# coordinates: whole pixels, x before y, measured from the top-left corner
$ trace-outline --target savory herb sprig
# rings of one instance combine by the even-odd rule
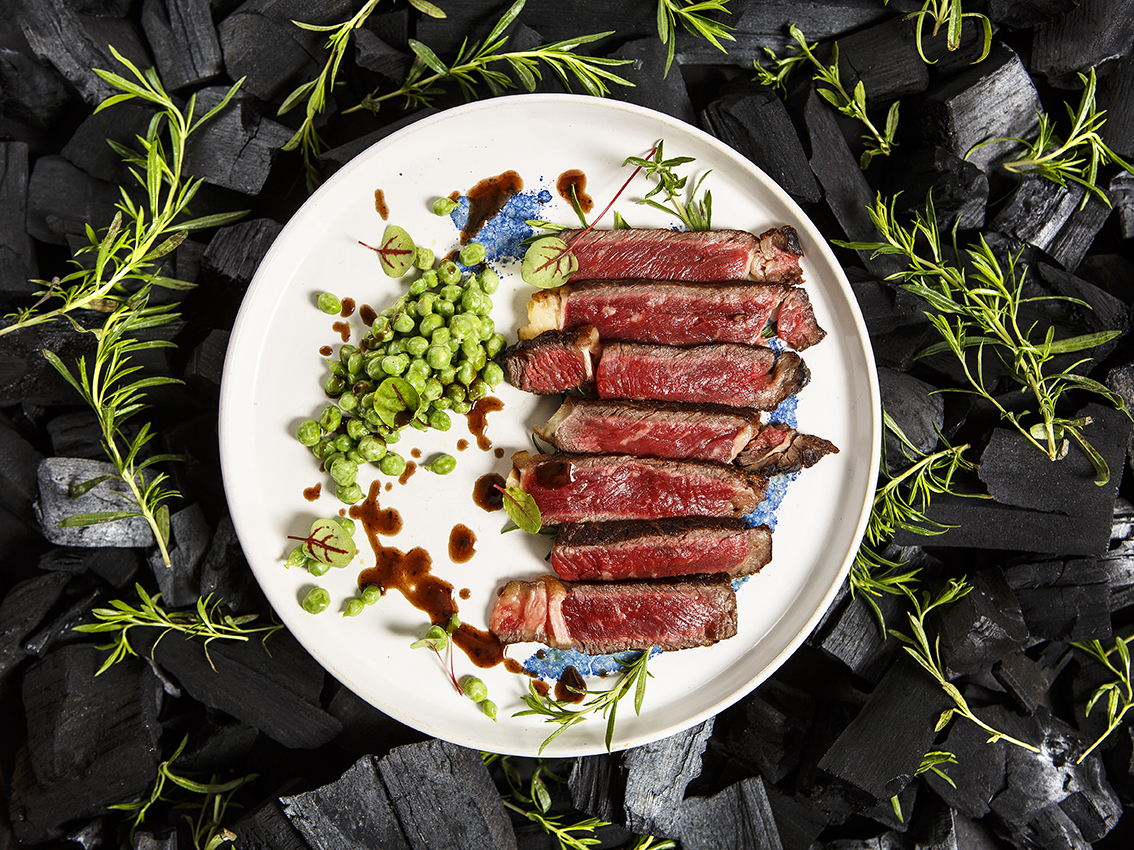
[[[1056,135],[1054,124],[1049,114],[1038,112],[1039,127],[1036,139],[1030,142],[1016,137],[1001,137],[981,142],[970,149],[969,153],[987,145],[1008,142],[1020,143],[1026,149],[1019,156],[1003,165],[1006,170],[1019,175],[1035,174],[1065,187],[1069,181],[1079,184],[1086,190],[1079,207],[1084,208],[1092,193],[1109,207],[1111,203],[1105,192],[1095,184],[1099,167],[1114,163],[1129,173],[1134,174],[1134,166],[1126,162],[1109,148],[1099,134],[1106,121],[1106,112],[1097,108],[1095,100],[1096,84],[1095,70],[1091,67],[1089,76],[1079,73],[1084,89],[1077,108],[1064,103],[1072,125],[1065,141]]]
[[[983,45],[982,54],[971,64],[977,64],[988,57],[992,44],[992,27],[990,19],[982,13],[963,11],[961,0],[927,0],[921,10],[907,14],[906,19],[916,19],[916,42],[919,55],[928,64],[935,64],[936,60],[929,60],[923,50],[924,27],[927,18],[932,22],[931,37],[936,37],[942,26],[946,26],[946,47],[951,52],[956,51],[960,45],[963,24],[965,19],[977,20],[983,28]]]
[[[562,784],[564,780],[550,768],[543,759],[538,759],[530,780],[524,782],[518,769],[508,755],[485,754],[485,764],[498,764],[508,789],[501,796],[505,807],[535,823],[547,834],[555,838],[563,850],[582,850],[600,842],[593,835],[596,830],[610,824],[595,817],[585,818],[572,824],[563,824],[563,816],[551,815],[552,798],[547,783]]]
[[[408,107],[425,106],[444,91],[440,84],[447,81],[455,81],[469,99],[476,96],[476,83],[483,83],[494,96],[516,85],[508,74],[487,66],[504,62],[527,91],[534,91],[538,80],[542,79],[541,63],[551,69],[569,89],[573,78],[589,95],[602,96],[608,93],[608,83],[626,86],[634,85],[609,69],[633,61],[575,54],[576,49],[611,35],[613,31],[575,37],[521,51],[500,52],[508,38],[503,33],[524,7],[526,0],[517,0],[500,19],[483,42],[470,45],[464,41],[453,64],[447,66],[432,49],[415,39],[408,42],[416,57],[404,82],[397,90],[381,94],[376,91],[366,96],[359,104],[344,110],[344,114],[362,109],[377,112],[384,101],[402,96]]]
[[[137,627],[162,629],[155,644],[171,632],[179,632],[188,638],[203,637],[207,657],[209,644],[215,640],[248,641],[254,634],[261,634],[265,640],[283,625],[248,627],[259,616],[255,614],[234,616],[225,614],[218,617],[219,602],[212,602],[212,595],[198,599],[194,608],[183,610],[167,610],[160,605],[161,593],[150,596],[140,584],[134,584],[140,602],[138,606],[119,600],[111,600],[109,608],[94,608],[91,613],[100,622],[75,626],[75,631],[98,634],[107,633],[112,635],[113,642],[98,648],[112,651],[95,675],[101,673],[116,663],[136,653],[129,640],[129,631]]]
[[[1026,304],[1047,300],[1059,300],[1090,309],[1088,303],[1064,296],[1024,296],[1024,272],[1017,270],[1018,253],[1003,264],[983,239],[966,249],[972,275],[947,257],[931,196],[923,212],[918,212],[910,226],[902,225],[895,212],[896,197],[887,204],[880,195],[868,212],[882,238],[881,242],[835,242],[843,247],[905,257],[909,266],[887,278],[902,281],[901,287],[923,299],[935,312],[927,315],[943,341],[921,352],[920,357],[951,351],[957,359],[969,386],[955,390],[981,396],[1032,445],[1052,460],[1063,457],[1071,440],[1079,446],[1094,466],[1100,487],[1110,479],[1108,466],[1083,433],[1088,420],[1067,418],[1057,413],[1060,400],[1069,390],[1084,390],[1102,397],[1130,416],[1121,397],[1099,382],[1073,372],[1082,360],[1053,372],[1055,356],[1092,349],[1116,337],[1120,331],[1106,331],[1057,340],[1050,325],[1040,339],[1035,324],[1025,324],[1021,311]],[[1020,413],[1005,408],[985,378],[985,352],[995,357],[1010,379],[1033,397],[1036,409]],[[953,228],[953,253],[960,257]]]
[[[681,24],[687,32],[705,39],[724,54],[728,50],[719,42],[722,40],[735,41],[735,37],[731,34],[733,27],[706,15],[713,12],[729,14],[727,6],[729,0],[657,0],[657,23],[658,37],[666,46],[667,54],[663,76],[668,75],[675,53],[677,22]]]
[[[868,132],[862,136],[865,148],[860,158],[860,167],[865,170],[875,155],[889,155],[897,144],[894,139],[899,121],[899,102],[895,101],[890,107],[882,130],[878,129],[868,115],[865,87],[861,79],[855,86],[853,95],[847,91],[840,78],[838,42],[832,44],[832,63],[828,66],[821,63],[814,53],[817,44],[809,44],[800,28],[794,23],[789,26],[789,32],[796,44],[789,47],[796,55],[781,58],[771,49],[765,48],[774,70],[763,67],[758,60],[753,60],[759,82],[784,91],[787,79],[795,68],[805,60],[810,62],[816,69],[813,76],[819,94],[840,112],[863,123]]]
[[[711,191],[706,190],[701,199],[697,200],[697,194],[704,180],[712,171],[707,171],[693,184],[687,201],[682,197],[689,177],[677,175],[675,168],[695,161],[695,157],[681,156],[665,159],[663,149],[664,140],[659,140],[654,151],[647,158],[632,156],[627,158],[622,165],[632,165],[644,170],[646,178],[657,179],[657,184],[638,202],[674,215],[691,231],[706,231],[711,229],[712,201]],[[664,192],[669,205],[653,200],[654,196]]]
[[[1097,687],[1086,704],[1085,713],[1088,717],[1096,704],[1105,696],[1107,711],[1107,729],[1076,759],[1079,764],[1116,729],[1121,725],[1127,712],[1134,708],[1134,686],[1131,679],[1131,659],[1127,641],[1116,635],[1114,646],[1107,650],[1099,640],[1071,643],[1113,674],[1114,679]],[[1120,662],[1116,666],[1110,658],[1112,654],[1117,655]]]
[[[647,671],[650,649],[639,653],[630,661],[616,660],[622,668],[615,683],[610,689],[602,691],[585,691],[590,698],[577,708],[573,702],[559,701],[538,691],[533,680],[523,698],[528,708],[515,713],[514,717],[532,715],[544,717],[545,722],[555,724],[559,727],[540,744],[539,753],[566,730],[585,719],[590,714],[600,712],[607,721],[605,741],[607,750],[611,749],[618,705],[625,696],[633,690],[635,714],[639,714],[644,699],[647,681],[653,675]]]
[[[927,772],[932,772],[955,789],[956,784],[938,765],[957,762],[955,755],[946,751],[929,751],[924,755],[921,763],[915,771],[914,777],[919,776]],[[891,805],[899,822],[904,822],[904,817],[898,795],[893,795],[891,799]]]
[[[309,190],[313,190],[318,181],[318,172],[314,158],[326,147],[314,126],[319,115],[325,111],[327,93],[333,89],[353,32],[364,24],[380,0],[368,0],[350,20],[340,24],[320,25],[291,21],[295,26],[308,31],[329,33],[326,45],[329,55],[319,76],[299,86],[287,96],[277,111],[278,115],[286,114],[302,101],[306,100],[304,120],[292,138],[284,145],[283,150],[301,149]],[[420,12],[434,18],[447,17],[442,10],[427,0],[409,0],[410,4]]]
[[[96,309],[108,313],[129,299],[138,304],[153,286],[182,289],[189,285],[160,275],[156,261],[176,249],[189,231],[224,225],[241,218],[246,211],[218,214],[195,218],[183,218],[202,182],[183,173],[188,137],[226,106],[241,84],[239,80],[213,109],[198,117],[196,113],[196,95],[192,95],[182,109],[165,90],[154,68],[143,72],[111,46],[112,55],[133,75],[134,80],[97,68],[94,73],[122,92],[103,99],[94,112],[137,97],[159,108],[145,137],[138,137],[141,153],[117,145],[114,149],[127,158],[131,172],[146,193],[140,205],[122,187],[115,217],[101,237],[89,223],[85,232],[90,243],[75,253],[94,255],[89,267],[79,266],[65,277],[36,282],[42,285],[36,303],[7,314],[0,335],[64,317],[77,310]],[[169,139],[161,138],[165,128]]]

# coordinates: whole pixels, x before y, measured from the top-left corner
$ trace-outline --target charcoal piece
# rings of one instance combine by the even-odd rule
[[[262,594],[255,582],[237,538],[230,515],[226,512],[219,520],[200,567],[200,596],[205,597],[211,596],[224,602],[225,607],[232,612],[247,613],[259,611]]]
[[[576,759],[567,780],[573,806],[577,809],[606,822],[619,822],[624,815],[623,799],[625,779],[618,756],[606,754],[583,756]]]
[[[323,46],[326,37],[324,33],[300,29],[290,22],[297,20],[316,25],[336,24],[349,19],[353,13],[349,0],[317,0],[313,3],[296,0],[248,0],[220,23],[218,33],[226,70],[232,79],[246,78],[242,89],[263,100],[279,103],[296,87],[318,76],[325,61]]]
[[[213,329],[205,338],[190,354],[185,371],[185,382],[188,387],[208,399],[216,400],[219,396],[221,377],[230,334],[227,330]]]
[[[376,847],[408,850],[411,846],[403,832],[379,774],[375,757],[368,755],[362,757],[337,780],[312,791],[280,798],[285,814],[314,850],[365,850]]]
[[[939,146],[991,173],[994,166],[1014,155],[1020,146],[1004,143],[985,146],[969,152],[979,142],[1004,137],[1033,138],[1038,124],[1037,112],[1041,109],[1038,93],[1017,55],[998,43],[987,59],[930,88],[919,103],[903,110],[903,124],[912,127],[914,135],[925,145]],[[994,186],[991,194],[998,195]]]
[[[350,160],[382,139],[422,118],[435,114],[440,110],[428,107],[411,113],[393,121],[374,131],[351,141],[325,151],[318,155],[317,162],[324,176],[328,176]]]
[[[94,622],[91,611],[94,606],[105,599],[101,589],[91,588],[73,600],[69,606],[48,622],[38,631],[27,639],[24,646],[26,651],[35,656],[42,657],[64,643],[70,643],[83,639],[82,634],[74,631],[79,624]]]
[[[285,815],[282,807],[274,797],[270,797],[242,817],[230,828],[237,837],[233,846],[239,850],[312,850]]]
[[[154,54],[159,73],[166,88],[171,91],[198,86],[223,72],[223,59],[217,34],[211,15],[209,0],[145,0],[142,7],[141,23]]]
[[[934,727],[942,711],[952,703],[935,681],[909,656],[902,653],[880,681],[866,704],[818,763],[821,769],[879,799],[885,799],[897,793],[910,782],[925,753],[930,749],[935,736]]]
[[[202,275],[227,286],[245,287],[251,280],[257,268],[276,237],[282,229],[282,225],[270,219],[260,218],[245,221],[219,229],[210,241],[202,259]]]
[[[1028,714],[1033,714],[1055,679],[1071,659],[1072,654],[1069,647],[1061,643],[1050,643],[1043,651],[1039,660],[1034,660],[1022,652],[1011,653],[992,666],[992,674],[1012,697],[1020,709]]]
[[[703,113],[705,124],[713,134],[762,169],[796,200],[802,203],[814,203],[821,199],[821,191],[809,166],[801,143],[783,102],[775,92],[765,87],[750,84],[736,89],[729,89],[706,107]]]
[[[812,796],[799,793],[789,795],[780,790],[776,785],[765,783],[764,790],[775,821],[782,850],[809,850],[827,825],[838,819],[833,814],[823,797],[821,790]]]
[[[991,228],[1043,251],[1067,270],[1075,271],[1112,209],[1092,193],[1081,210],[1080,205],[1086,190],[1077,184],[1063,186],[1041,177],[1031,176],[1024,178],[1000,211],[989,224]]]
[[[0,694],[4,693],[15,670],[28,655],[24,645],[26,639],[39,625],[59,600],[70,578],[66,572],[51,572],[16,583],[0,601]]]
[[[927,197],[931,194],[938,221],[943,230],[951,228],[956,221],[962,230],[977,229],[983,226],[989,193],[988,177],[974,164],[965,160],[942,147],[933,147],[919,150],[901,160],[901,167],[889,168],[883,178],[888,186],[887,195],[897,196],[896,208],[911,214],[924,209]]]
[[[167,545],[170,563],[165,563],[160,552],[151,553],[149,564],[157,580],[165,605],[177,608],[195,604],[199,595],[201,564],[211,537],[211,533],[200,505],[195,503],[170,515],[170,540]]]
[[[1082,641],[1108,638],[1111,633],[1110,602],[1111,593],[1105,570],[1095,558],[1065,561],[1052,561],[1018,564],[1005,570],[1005,577],[1019,603],[1024,620],[1034,638],[1067,641]]]
[[[761,777],[754,777],[731,785],[712,797],[697,797],[686,799],[677,815],[681,848],[685,850],[718,850],[722,848],[776,848],[781,846],[777,826],[768,798],[764,781]]]
[[[354,53],[355,63],[360,67],[377,73],[391,81],[403,80],[412,63],[412,56],[389,45],[373,32],[365,26],[356,30],[354,34]]]
[[[910,827],[910,816],[917,804],[919,783],[911,782],[893,797],[879,801],[872,807],[863,810],[860,814],[865,817],[897,833],[906,833]]]
[[[190,730],[186,747],[175,763],[182,771],[208,774],[218,774],[235,766],[242,766],[246,764],[259,735],[257,729],[219,712],[205,710],[205,720],[194,724]]]
[[[292,131],[275,121],[260,116],[252,97],[241,90],[234,95],[231,101],[196,132],[186,145],[186,167],[187,171],[213,185],[256,196],[263,188],[276,155],[292,136]],[[197,110],[203,115],[217,106],[228,92],[227,87],[215,86],[197,91]]]
[[[879,371],[879,384],[883,407],[895,421],[919,453],[928,454],[936,450],[939,437],[938,432],[944,425],[944,399],[933,386],[910,375],[882,367]],[[916,459],[896,436],[887,430],[885,438],[887,468],[893,473],[910,466]]]
[[[955,848],[966,850],[998,850],[1002,846],[983,823],[976,821],[953,809],[939,805],[926,817],[919,817],[919,822],[912,825],[914,845],[918,850],[951,850]]]
[[[1109,148],[1128,162],[1134,155],[1134,117],[1130,113],[1134,108],[1134,59],[1126,58],[1109,65],[1098,81],[1096,100],[1098,109],[1106,111],[1106,122],[1100,134]],[[1077,104],[1077,100],[1068,96],[1069,101]],[[1122,171],[1126,176],[1131,177],[1127,172]]]
[[[492,850],[516,850],[516,839],[506,810],[479,752],[437,740],[430,740],[395,748],[377,763],[381,777],[410,846],[416,850],[438,850],[449,847]]]
[[[763,777],[773,783],[782,781],[799,763],[803,740],[815,715],[815,701],[807,692],[769,678],[746,697],[720,714],[715,727],[716,739],[732,756],[755,766]]]
[[[102,847],[107,839],[109,830],[106,819],[100,818],[89,822],[68,832],[66,836],[67,841],[77,844],[85,850],[95,850]]]
[[[701,774],[701,760],[714,724],[711,719],[671,736],[649,744],[627,750],[622,757],[623,768],[626,772],[624,803],[626,828],[634,833],[668,837],[677,835],[679,820],[678,811],[689,783]]]
[[[1109,534],[1118,475],[1112,475],[1109,485],[1101,486],[1095,483],[1097,476],[1090,461],[1082,451],[1073,446],[1064,459],[1054,462],[1026,442],[1018,432],[997,428],[980,459],[978,475],[996,501],[1005,504],[1081,517],[1094,522],[1105,522]],[[1076,413],[1076,417],[1090,417],[1091,423],[1084,428],[1084,434],[1113,471],[1121,469],[1130,432],[1130,420],[1121,412],[1099,403],[1091,403]]]
[[[1077,358],[1088,354],[1096,363],[1105,360],[1118,346],[1122,337],[1127,333],[1130,327],[1130,309],[1128,304],[1098,286],[1060,269],[1042,263],[1037,265],[1038,277],[1047,283],[1054,295],[1074,300],[1067,303],[1071,321],[1074,325],[1076,334],[1117,331],[1121,333],[1119,337],[1082,353],[1075,353]],[[1079,305],[1080,301],[1086,303],[1086,308]]]
[[[630,64],[613,69],[622,77],[632,83],[633,87],[610,85],[610,96],[614,99],[639,105],[659,111],[690,123],[696,123],[696,115],[683,78],[675,63],[668,74],[664,73],[666,49],[656,35],[628,41],[611,54],[611,58],[633,60]]]
[[[118,188],[111,183],[91,177],[59,155],[40,156],[33,166],[27,190],[27,229],[29,234],[42,242],[65,245],[69,235],[82,235],[88,223],[97,229],[108,226],[116,213],[115,205],[122,199]]]
[[[838,125],[835,111],[817,93],[813,86],[806,105],[805,120],[810,138],[811,152],[810,165],[821,185],[827,202],[848,239],[852,241],[876,241],[879,237],[866,209],[874,203],[876,193],[868,184]],[[904,268],[904,263],[891,254],[873,258],[870,251],[859,251],[859,257],[870,272],[883,278]]]
[[[22,437],[18,431],[0,419],[0,505],[29,522],[34,522],[33,502],[37,494],[37,469],[43,457],[38,450]]]
[[[874,609],[861,593],[850,599],[837,621],[819,645],[823,652],[843,662],[854,673],[873,683],[877,683],[889,667],[898,650],[895,642],[888,639],[880,629]],[[873,600],[888,623],[901,615],[904,606],[896,595],[882,594]]]
[[[28,148],[22,141],[0,142],[0,295],[28,295],[38,290],[41,286],[30,282],[39,276],[33,243],[26,229],[29,185]]]
[[[858,82],[864,83],[868,105],[876,111],[893,101],[926,90],[929,84],[929,76],[926,64],[919,55],[914,21],[898,16],[838,38],[841,80],[848,91],[853,91]]]
[[[1014,28],[1033,28],[1052,20],[1067,13],[1080,4],[1081,0],[989,0],[987,12],[988,16],[993,22]]]
[[[134,181],[128,166],[107,141],[113,141],[133,150],[141,150],[137,136],[145,137],[150,122],[156,111],[153,107],[139,101],[130,101],[115,105],[86,117],[61,151],[61,155],[72,164],[94,178],[116,185],[128,185]]]
[[[342,731],[335,739],[336,746],[356,755],[366,754],[383,755],[392,747],[419,742],[426,739],[425,735],[417,730],[403,724],[375,708],[345,687],[339,687],[327,706],[328,713],[342,724]]]
[[[131,4],[131,0],[73,0],[69,4],[75,11],[83,15],[99,18],[122,18],[129,14]]]
[[[1006,751],[1016,747],[1002,740],[990,743],[988,732],[966,719],[955,718],[947,728],[945,739],[935,744],[936,749],[953,753],[957,760],[942,767],[951,783],[931,772],[924,773],[921,778],[947,805],[974,819],[981,819],[990,812],[989,802],[1006,788]],[[976,715],[995,729],[1032,745],[1038,745],[1039,737],[1034,722],[1022,720],[1003,706],[979,707],[971,705]]]
[[[105,451],[101,442],[101,430],[96,416],[93,411],[82,410],[58,414],[47,423],[46,429],[51,439],[52,451],[56,456],[83,458],[95,460],[105,459]]]
[[[1129,54],[1134,35],[1134,4],[1127,0],[1082,0],[1075,8],[1037,28],[1033,37],[1030,67],[1032,73],[1046,78],[1054,87],[1078,89],[1081,85],[1078,75],[1109,60]]]
[[[109,548],[85,549],[73,549],[57,547],[51,549],[40,558],[37,566],[42,570],[57,570],[73,574],[90,572],[102,579],[113,587],[122,588],[132,581],[144,563],[144,557],[141,550]]]
[[[0,112],[27,126],[42,130],[47,129],[62,113],[68,104],[69,94],[63,81],[49,66],[17,51],[0,48]]]
[[[1134,301],[1134,263],[1119,254],[1111,253],[1090,253],[1080,264],[1076,271],[1081,278],[1097,286],[1125,305]]]
[[[939,641],[940,655],[948,678],[974,673],[1024,645],[1030,635],[1019,605],[1000,568],[993,567],[969,572],[968,579],[973,589],[952,605],[937,609],[934,619]]]
[[[71,83],[87,103],[92,106],[119,91],[93,73],[96,67],[117,73],[124,70],[108,49],[110,44],[140,69],[151,65],[142,36],[133,22],[127,19],[91,17],[80,15],[68,0],[17,0],[15,12],[15,19],[36,56],[51,63],[59,73]]]
[[[134,835],[132,850],[178,850],[178,839],[176,831],[170,831],[160,837],[152,833],[144,831],[138,831]]]
[[[1128,239],[1134,236],[1134,175],[1121,171],[1112,178],[1107,188],[1107,194],[1118,213],[1121,231],[1123,238]]]
[[[150,527],[143,518],[135,517],[86,526],[64,527],[60,524],[69,517],[81,514],[123,510],[130,505],[124,496],[128,491],[121,479],[115,477],[116,471],[112,464],[84,459],[51,457],[43,460],[38,469],[39,498],[36,511],[44,536],[55,545],[86,547],[141,547],[153,545],[154,541]],[[111,476],[78,498],[72,497],[70,489],[102,476]]]
[[[328,743],[340,732],[341,725],[319,707],[319,697],[324,676],[322,669],[285,630],[267,637],[267,644],[261,645],[261,635],[246,642],[212,642],[207,653],[199,642],[186,640],[162,640],[153,648],[153,656],[193,698],[207,706],[221,710],[258,729],[277,742],[296,749],[311,749]]]
[[[52,653],[29,669],[23,681],[23,701],[28,730],[27,748],[21,752],[12,780],[11,805],[13,831],[23,844],[34,844],[63,835],[75,821],[102,813],[109,804],[141,798],[156,774],[160,727],[156,719],[157,700],[156,681],[146,665],[135,659],[124,660],[96,676],[106,654],[89,644],[71,644]]]

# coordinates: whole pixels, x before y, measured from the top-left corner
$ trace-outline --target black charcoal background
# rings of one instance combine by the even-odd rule
[[[148,371],[186,382],[151,394],[159,448],[186,456],[170,470],[184,498],[174,506],[174,567],[162,569],[146,526],[131,522],[61,530],[60,517],[97,507],[67,499],[67,486],[106,469],[94,419],[40,355],[46,347],[69,362],[91,351],[93,341],[59,322],[0,337],[0,806],[0,847],[186,849],[193,843],[178,811],[155,811],[131,840],[124,815],[107,807],[147,795],[160,763],[188,736],[178,767],[203,778],[259,774],[224,817],[239,849],[479,848],[539,850],[557,843],[500,802],[501,773],[475,752],[428,738],[378,713],[328,676],[285,631],[270,638],[270,656],[256,643],[211,646],[135,633],[136,656],[95,677],[105,653],[72,626],[90,621],[90,608],[131,594],[134,581],[180,606],[213,592],[232,613],[267,613],[227,516],[214,433],[219,382],[231,325],[256,265],[305,196],[299,155],[281,151],[300,114],[276,115],[280,100],[323,67],[322,37],[289,22],[337,23],[357,12],[361,0],[0,0],[0,302],[4,312],[31,302],[32,278],[63,275],[87,225],[106,227],[127,171],[104,140],[127,142],[149,122],[149,109],[134,103],[91,114],[111,90],[91,68],[116,68],[108,44],[143,67],[155,65],[170,91],[214,104],[234,78],[248,77],[239,96],[190,145],[188,169],[205,180],[194,213],[251,210],[240,224],[195,234],[168,260],[170,272],[198,284],[181,302],[181,321],[153,333],[178,344],[143,359]],[[997,728],[1041,746],[1037,755],[998,741],[961,719],[936,736],[932,726],[948,702],[940,687],[878,630],[866,602],[845,588],[808,641],[771,679],[717,718],[648,747],[551,765],[567,780],[551,787],[554,811],[570,822],[591,814],[614,824],[597,832],[603,848],[627,847],[633,834],[654,834],[693,848],[886,850],[1131,848],[1134,837],[1134,730],[1128,721],[1080,765],[1076,758],[1105,728],[1102,705],[1086,717],[1086,699],[1107,678],[1069,643],[1134,635],[1134,503],[1130,420],[1094,398],[1071,398],[1069,411],[1093,418],[1087,433],[1114,472],[1110,485],[1098,488],[1082,454],[1052,465],[971,396],[931,394],[959,380],[955,362],[915,355],[935,338],[920,302],[882,279],[901,267],[893,259],[839,251],[872,334],[886,407],[918,445],[931,448],[938,428],[953,442],[970,442],[980,473],[967,483],[992,499],[936,498],[929,516],[951,528],[933,539],[902,533],[896,542],[930,582],[967,574],[975,590],[931,620],[948,674],[980,716]],[[912,0],[732,0],[728,55],[683,32],[667,78],[652,0],[531,0],[509,32],[512,50],[609,28],[593,53],[634,60],[619,70],[637,84],[611,93],[701,125],[773,175],[831,238],[871,239],[865,207],[881,191],[915,210],[931,188],[943,222],[959,220],[964,242],[981,232],[997,252],[1021,251],[1032,292],[1079,297],[1093,312],[1051,302],[1034,318],[1063,336],[1113,328],[1124,333],[1078,368],[1134,403],[1134,347],[1128,334],[1134,290],[1134,177],[1109,167],[1098,176],[1114,207],[1034,177],[1017,182],[999,168],[1011,146],[967,150],[986,137],[1034,135],[1040,108],[1066,127],[1063,101],[1079,102],[1079,73],[1097,67],[1105,139],[1120,156],[1134,158],[1134,2],[1121,0],[966,0],[964,10],[988,13],[996,30],[991,55],[979,64],[980,28],[968,18],[958,52],[927,36],[928,66],[916,53]],[[347,108],[376,86],[394,87],[410,67],[410,37],[451,58],[465,38],[483,38],[510,2],[439,0],[449,18],[426,19],[402,1],[381,2],[349,47],[333,104]],[[902,99],[896,152],[859,171],[861,127],[834,112],[799,72],[785,100],[753,81],[752,60],[785,45],[793,21],[827,53],[838,38],[845,81],[863,81],[874,114]],[[389,102],[379,112],[324,116],[319,129],[331,145],[317,160],[325,176],[394,129],[461,100],[454,93],[415,113]],[[948,777],[912,776],[928,749],[955,753]],[[898,599],[878,600],[890,623],[904,624]],[[549,72],[539,90],[563,89]],[[1010,408],[1020,395],[999,384]],[[536,760],[514,760],[527,776]]]

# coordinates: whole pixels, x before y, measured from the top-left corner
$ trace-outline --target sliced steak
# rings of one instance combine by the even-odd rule
[[[778,355],[770,349],[723,343],[682,348],[636,343],[611,343],[604,346],[595,374],[599,397],[610,399],[634,399],[705,403],[719,403],[771,411],[782,401],[802,389],[810,379],[810,374],[800,356],[793,352],[784,352]]]
[[[555,394],[569,389],[590,386],[593,382],[594,375],[593,366],[594,358],[601,349],[598,332],[591,326],[568,331],[549,331],[529,340],[523,340],[510,347],[501,355],[500,359],[510,383],[522,390],[536,394]]]
[[[691,283],[637,280],[582,281],[535,293],[527,304],[529,324],[519,330],[520,339],[530,339],[547,330],[569,330],[593,324],[604,342],[625,341],[681,345],[726,342],[765,346],[776,333],[794,348],[802,349],[821,341],[827,333],[817,325],[806,291],[779,283]],[[784,329],[777,330],[781,315]]]
[[[831,442],[817,436],[801,434],[783,423],[769,423],[760,432],[736,457],[736,463],[748,470],[768,475],[796,472],[814,465],[826,455],[839,452],[838,448]]]
[[[506,585],[495,602],[488,628],[504,643],[540,642],[557,649],[576,649],[594,655],[630,650],[647,650],[654,647],[671,650],[710,645],[737,634],[737,611],[735,594],[728,576],[626,583],[566,583],[548,575],[531,582],[513,581]]]
[[[617,580],[661,578],[684,575],[721,573],[734,577],[755,573],[771,560],[772,536],[768,526],[749,527],[742,519],[688,517],[661,520],[571,524],[560,528],[551,551],[551,565],[559,577],[568,580]]]
[[[522,450],[513,456],[513,468],[508,481],[509,486],[519,486],[534,498],[545,525],[559,525],[564,523],[691,516],[743,516],[751,512],[764,498],[767,482],[765,477],[742,470],[734,466],[710,461],[681,461],[611,455],[590,455],[568,454],[534,455]]]
[[[757,237],[745,231],[725,230],[682,232],[665,229],[567,230],[558,234],[570,247],[578,262],[578,269],[573,276],[576,280],[604,280],[634,278],[695,282],[756,280],[766,282],[797,282],[803,278],[799,260],[803,256],[797,233],[791,225],[771,229]]]

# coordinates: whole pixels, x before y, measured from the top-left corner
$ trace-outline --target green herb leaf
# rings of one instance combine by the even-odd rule
[[[533,497],[521,488],[517,486],[511,486],[503,490],[503,506],[508,517],[519,529],[529,533],[538,533],[542,526],[542,519],[538,505]]]
[[[375,410],[384,423],[391,427],[397,427],[399,415],[407,411],[416,411],[419,405],[419,396],[415,388],[406,379],[392,376],[385,379],[374,392],[374,406]]]
[[[537,240],[530,245],[525,253],[521,268],[521,278],[528,284],[544,290],[565,284],[578,269],[578,260],[564,240],[554,236],[547,236]]]
[[[385,229],[379,246],[375,247],[359,242],[374,251],[378,255],[382,269],[389,277],[401,277],[412,267],[415,254],[416,247],[412,239],[404,229],[396,225],[390,225]]]
[[[329,566],[341,568],[349,565],[356,555],[357,550],[352,536],[335,519],[318,519],[313,524],[307,538],[289,536],[289,539],[300,540],[308,558]]]

